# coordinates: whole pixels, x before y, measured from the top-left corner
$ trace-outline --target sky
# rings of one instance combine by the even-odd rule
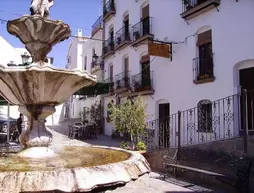
[[[99,17],[100,13],[102,13],[101,4],[101,0],[54,0],[54,6],[50,10],[51,15],[50,18],[54,20],[61,20],[70,25],[72,31],[72,35],[76,35],[79,28],[83,30],[83,35],[90,36],[91,32],[91,28],[94,23]],[[30,6],[31,0],[0,0],[0,19],[9,20],[16,19],[21,15],[30,14],[29,8]],[[54,57],[54,62],[53,66],[60,68],[64,68],[67,62],[66,58],[70,42],[74,38],[70,38],[54,46],[52,50],[47,56]],[[0,23],[0,35],[11,44],[14,48],[21,48],[25,46],[19,41],[19,39],[11,35],[7,32],[6,23]]]

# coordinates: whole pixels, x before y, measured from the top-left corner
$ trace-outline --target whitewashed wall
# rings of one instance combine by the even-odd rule
[[[189,20],[189,25],[181,17],[182,9],[182,5],[181,1],[155,0],[122,1],[116,0],[116,15],[106,22],[105,26],[106,40],[108,37],[108,31],[113,26],[116,33],[122,26],[123,15],[127,12],[129,13],[130,25],[134,25],[140,21],[141,13],[141,7],[149,2],[150,6],[150,15],[152,18],[152,31],[156,39],[180,42],[177,44],[173,44],[173,60],[157,57],[153,60],[154,56],[151,56],[151,71],[154,71],[153,76],[153,82],[155,93],[152,97],[144,97],[148,105],[148,114],[151,115],[150,120],[158,118],[158,104],[162,101],[168,101],[170,104],[170,114],[175,113],[179,110],[185,110],[196,106],[199,101],[203,99],[208,99],[212,101],[234,94],[239,90],[239,84],[238,69],[254,66],[254,38],[253,34],[254,28],[250,18],[254,18],[254,1],[249,0],[236,2],[231,0],[222,0],[219,9],[219,13],[215,8]],[[196,46],[197,36],[193,34],[197,34],[207,29],[212,29],[212,38],[214,58],[214,74],[216,78],[214,82],[197,85],[193,83],[193,59],[197,57],[197,50]],[[129,55],[130,68],[131,74],[136,74],[140,72],[140,66],[139,61],[141,56],[147,53],[147,45],[142,45],[135,49],[128,47],[116,52],[114,56],[112,56],[105,60],[105,76],[108,76],[109,65],[114,65],[114,75],[123,71],[123,56]],[[110,125],[106,124],[106,129],[108,134],[112,130]]]

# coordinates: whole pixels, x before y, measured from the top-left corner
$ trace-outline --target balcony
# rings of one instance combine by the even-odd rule
[[[103,28],[102,21],[103,23],[103,18],[104,17],[100,16],[97,21],[93,24],[92,28],[92,32],[91,35],[94,36],[99,30]]]
[[[142,43],[148,40],[152,40],[154,37],[154,35],[152,33],[152,18],[150,17],[147,18],[141,21],[133,26],[133,39],[132,46],[137,46]]]
[[[119,74],[115,75],[115,93],[121,93],[129,90],[130,86],[130,73],[128,70],[127,72],[123,72]]]
[[[193,59],[193,82],[196,84],[200,84],[209,82],[213,82],[215,80],[214,73],[213,55],[214,54],[211,54],[206,57],[207,58],[202,59],[198,57]]]
[[[91,72],[92,74],[96,73],[96,72],[104,69],[104,65],[103,61],[101,57],[95,59],[95,57],[94,57],[92,62],[91,63]]]
[[[109,83],[109,91],[106,95],[105,93],[105,96],[110,96],[114,94],[114,81],[112,76],[111,78],[109,78],[105,80],[104,79],[104,83]]]
[[[115,44],[114,42],[114,38],[111,37],[103,43],[103,48],[102,57],[105,58],[106,58],[111,55],[115,54],[115,50],[114,48]]]
[[[114,16],[116,12],[114,0],[109,0],[103,7],[103,18],[104,22],[109,20],[112,16]]]
[[[129,26],[125,26],[123,27],[119,30],[116,32],[115,43],[116,41],[115,50],[117,50],[122,49],[131,43],[130,31]]]
[[[132,76],[132,82],[134,95],[139,95],[137,94],[143,95],[147,95],[154,94],[155,92],[153,88],[153,72],[148,72],[148,73],[143,72]]]
[[[182,0],[182,6],[183,12],[181,15],[181,17],[187,20],[191,19],[197,16],[202,14],[203,13],[208,11],[219,6],[220,4],[220,0]]]

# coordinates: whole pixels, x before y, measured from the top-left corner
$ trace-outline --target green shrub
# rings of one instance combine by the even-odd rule
[[[124,141],[120,143],[120,148],[125,149],[130,149],[129,144],[128,142],[124,142]]]
[[[136,146],[136,150],[139,151],[145,151],[146,149],[146,144],[141,141],[137,143]]]

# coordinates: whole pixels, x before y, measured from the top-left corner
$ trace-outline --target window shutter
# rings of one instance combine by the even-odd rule
[[[149,4],[145,6],[142,10],[142,16],[141,20],[143,20],[149,17]]]
[[[197,46],[199,46],[212,42],[212,31],[210,30],[207,31],[200,34],[198,34],[198,37]]]

